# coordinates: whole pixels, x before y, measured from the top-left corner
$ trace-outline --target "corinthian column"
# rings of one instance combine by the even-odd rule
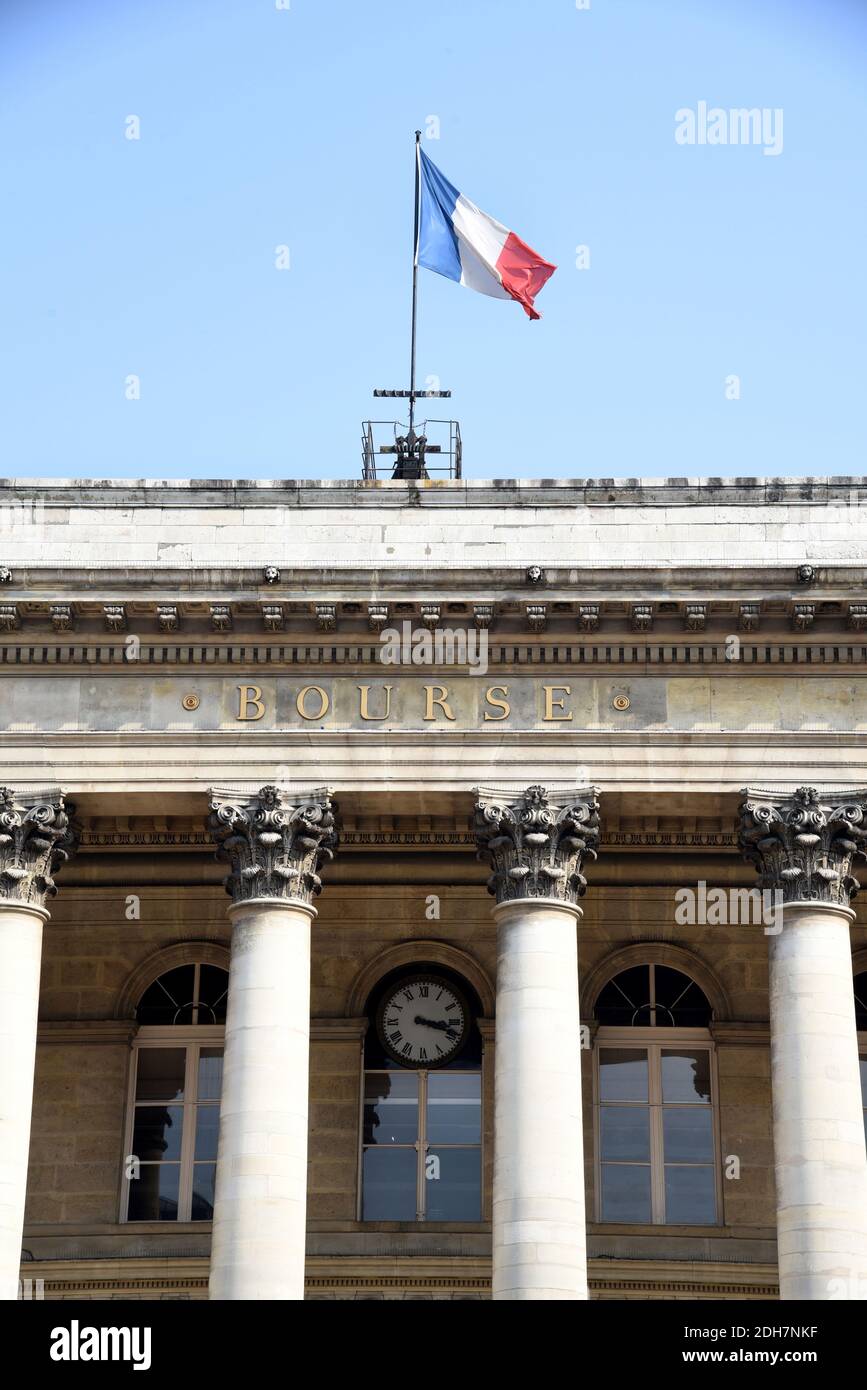
[[[210,1276],[210,1298],[238,1300],[303,1300],[306,1221],[310,987],[310,925],[316,913],[311,900],[322,889],[318,871],[323,860],[332,858],[336,842],[332,804],[325,790],[298,797],[268,785],[255,796],[212,793],[209,828],[232,871],[224,883],[231,897],[232,938]]]
[[[867,791],[821,793],[805,786],[790,794],[746,790],[741,810],[740,841],[743,854],[759,869],[761,889],[775,891],[780,910],[769,934],[771,1057],[779,1270],[781,1299],[867,1299],[867,1162],[860,1085],[849,926],[854,915],[849,905],[859,886],[851,872],[853,858],[865,855]]]
[[[535,785],[522,792],[479,790],[474,822],[480,857],[492,865],[487,890],[496,897],[497,963],[493,1205],[493,1298],[497,1300],[579,1300],[587,1297],[577,944],[578,900],[587,886],[580,868],[584,857],[595,858],[599,835],[598,801],[592,787],[550,794]]]
[[[45,903],[57,891],[52,877],[75,848],[75,836],[60,791],[17,796],[9,789],[0,787],[0,1299],[16,1300],[18,1292],[29,1149],[40,978],[42,928],[49,915]]]

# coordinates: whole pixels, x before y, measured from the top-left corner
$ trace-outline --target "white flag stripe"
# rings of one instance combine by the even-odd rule
[[[453,227],[457,236],[462,270],[461,283],[469,287],[493,297],[509,299],[510,295],[503,289],[497,263],[510,234],[509,230],[496,220],[483,212],[461,193],[458,198],[453,215]]]

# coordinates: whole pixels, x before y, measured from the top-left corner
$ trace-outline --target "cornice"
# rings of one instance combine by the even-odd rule
[[[711,1036],[715,1042],[729,1045],[770,1046],[770,1027],[768,1023],[758,1022],[721,1021],[711,1023],[709,1029]]]
[[[100,617],[103,605],[130,603],[133,612],[155,612],[156,605],[178,603],[184,613],[206,615],[210,603],[230,603],[233,614],[251,613],[266,605],[282,604],[314,621],[319,602],[339,603],[341,618],[387,600],[390,617],[409,617],[421,605],[444,600],[443,620],[478,603],[499,603],[503,612],[517,612],[529,604],[555,604],[554,611],[576,613],[587,599],[605,605],[600,615],[627,611],[635,601],[654,606],[653,618],[679,617],[686,623],[686,605],[707,605],[707,614],[689,615],[690,623],[738,611],[738,605],[763,605],[767,613],[783,611],[778,605],[864,603],[867,563],[811,565],[805,580],[798,566],[753,558],[728,564],[649,560],[604,564],[597,559],[545,558],[539,582],[529,583],[526,568],[490,560],[418,562],[377,558],[372,562],[295,564],[281,561],[275,581],[265,582],[262,568],[248,565],[156,565],[149,561],[62,563],[4,557],[0,535],[0,558],[8,571],[0,588],[2,602],[17,603],[49,622],[51,604],[74,604],[76,613]]]
[[[490,1297],[490,1259],[459,1254],[435,1256],[308,1256],[305,1286],[309,1298],[347,1297],[355,1293],[393,1297],[474,1295],[483,1300]],[[656,1298],[777,1299],[778,1295],[776,1266],[765,1263],[591,1257],[588,1261],[589,1287],[597,1297]],[[21,1268],[22,1279],[44,1281],[44,1294],[50,1298],[93,1297],[108,1294],[144,1297],[185,1293],[194,1299],[207,1297],[209,1261],[206,1257],[165,1256],[98,1259],[51,1259],[26,1261]]]
[[[360,1045],[367,1032],[370,1020],[366,1017],[342,1017],[322,1018],[312,1017],[310,1021],[310,1039],[312,1043],[354,1043]]]
[[[41,501],[46,507],[76,505],[173,507],[308,505],[480,506],[521,504],[565,506],[582,502],[588,505],[746,505],[854,503],[862,494],[867,501],[867,476],[818,475],[803,477],[540,478],[440,479],[413,481],[342,479],[113,479],[16,478],[0,479],[0,500]]]
[[[136,1020],[115,1020],[40,1021],[36,1040],[40,1044],[63,1044],[78,1043],[90,1045],[99,1044],[121,1046],[129,1046],[137,1033],[139,1025]]]
[[[610,725],[581,729],[535,729],[489,732],[484,729],[452,730],[443,726],[435,730],[436,746],[487,747],[495,736],[497,745],[519,748],[527,752],[556,745],[567,747],[585,747],[615,753],[628,748],[668,750],[696,749],[791,748],[801,744],[805,750],[854,747],[863,753],[864,733],[860,729],[834,730],[807,724],[798,729],[708,729],[688,730],[664,728],[620,729]],[[36,740],[43,747],[92,749],[95,740],[103,747],[138,749],[177,747],[188,749],[238,747],[238,736],[232,729],[119,731],[108,728],[73,731],[17,730],[2,732],[3,749],[31,748]],[[293,745],[307,750],[315,740],[316,748],[365,748],[372,755],[380,748],[415,750],[421,742],[427,749],[434,739],[426,729],[315,731],[285,727],[264,729],[248,725],[242,735],[244,746],[256,744],[261,755],[271,746],[282,749]],[[727,789],[729,780],[721,774],[718,782]],[[828,780],[826,771],[818,780]]]
[[[318,673],[379,675],[384,680],[396,675],[438,678],[444,674],[460,675],[473,668],[456,665],[437,666],[383,665],[379,647],[370,643],[345,641],[324,643],[315,641],[281,644],[247,635],[232,644],[203,642],[141,643],[132,663],[123,644],[86,640],[73,644],[35,639],[0,642],[0,668],[11,671],[21,667],[47,674],[59,669],[80,671],[101,668],[134,676],[143,668],[205,668],[216,673],[239,671],[250,672],[263,668],[296,671],[312,678]],[[540,673],[613,668],[639,675],[644,668],[658,671],[687,669],[737,674],[740,670],[783,666],[805,671],[835,667],[867,667],[867,644],[843,640],[839,632],[796,643],[773,637],[761,642],[741,642],[737,662],[727,658],[725,641],[703,644],[672,641],[642,644],[633,642],[581,643],[567,639],[542,642],[516,634],[511,640],[490,641],[487,656],[491,677],[516,668],[532,668]]]
[[[203,824],[188,817],[163,817],[158,823],[142,816],[132,825],[120,818],[110,825],[101,817],[99,825],[84,826],[80,847],[91,850],[127,852],[131,850],[213,850],[213,844]],[[465,822],[421,828],[411,817],[404,826],[393,824],[395,817],[383,817],[380,825],[359,828],[351,823],[340,825],[340,853],[381,848],[406,851],[433,850],[475,852],[476,844],[468,813]],[[669,849],[736,851],[735,825],[696,826],[694,817],[685,818],[681,826],[659,827],[656,818],[648,817],[643,821],[637,819],[626,824],[602,824],[601,847],[620,850]]]

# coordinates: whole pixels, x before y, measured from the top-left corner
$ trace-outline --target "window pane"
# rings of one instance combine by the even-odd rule
[[[170,1025],[175,1023],[178,1011],[193,1000],[195,966],[185,965],[168,972],[155,981],[145,992],[136,1010],[136,1017],[142,1025]]]
[[[364,1150],[362,1178],[362,1220],[393,1220],[416,1221],[417,1156],[414,1149],[373,1148]]]
[[[216,1170],[216,1165],[212,1163],[198,1163],[194,1165],[191,1216],[191,1220],[211,1220],[213,1216],[214,1193]]]
[[[184,1084],[186,1053],[182,1048],[157,1048],[143,1047],[138,1049],[138,1058],[136,1088],[136,1100],[158,1100],[163,1101],[182,1100],[184,1096]]]
[[[649,1110],[645,1108],[626,1106],[602,1106],[601,1111],[601,1154],[604,1159],[650,1161]]]
[[[649,1165],[623,1165],[604,1163],[602,1167],[602,1220],[631,1223],[651,1222],[651,1178]]]
[[[418,1137],[418,1076],[413,1072],[396,1072],[387,1074],[366,1074],[365,1081],[364,1121],[364,1142],[376,1144],[396,1144],[415,1143]]]
[[[862,972],[854,977],[854,985],[856,1016],[856,1026],[859,1031],[867,1031],[867,972]]]
[[[665,1164],[665,1187],[666,1221],[670,1223],[691,1224],[714,1224],[715,1218],[714,1170],[711,1166],[681,1167]]]
[[[600,1080],[600,1098],[604,1101],[648,1101],[648,1076],[647,1055],[645,1051],[629,1049],[606,1049],[601,1049],[599,1070]]]
[[[664,1146],[664,1157],[666,1162],[700,1162],[713,1160],[712,1114],[709,1107],[696,1108],[690,1107],[664,1107],[663,1112]]]
[[[216,1100],[220,1099],[223,1070],[223,1048],[201,1048],[199,1058],[197,1100]]]
[[[594,1014],[601,1024],[615,1026],[632,1026],[636,1011],[647,1005],[650,999],[650,966],[636,966],[621,972],[603,988],[599,995]]]
[[[860,1066],[861,1090],[862,1098],[862,1104],[867,1108],[867,1057],[860,1057]]]
[[[200,968],[200,976],[198,1006],[198,1024],[204,1025],[225,1023],[229,977],[228,972],[218,967],[203,964]]]
[[[712,1010],[702,990],[686,975],[669,967],[657,965],[655,971],[656,1026],[705,1027],[711,1022]]]
[[[665,1049],[661,1057],[663,1100],[667,1102],[710,1102],[710,1054],[709,1050],[677,1051]]]
[[[142,1164],[139,1178],[130,1178],[128,1220],[172,1221],[178,1219],[178,1203],[180,1168],[177,1163],[152,1164]]]
[[[429,1143],[456,1144],[479,1144],[481,1140],[481,1076],[477,1073],[436,1072],[430,1074],[428,1081],[427,1120],[427,1138]]]
[[[219,1123],[219,1107],[215,1105],[204,1105],[196,1107],[195,1160],[216,1160]]]
[[[183,1113],[182,1106],[145,1106],[136,1108],[133,1138],[133,1154],[142,1161],[180,1160]]]
[[[427,1220],[456,1221],[479,1221],[481,1213],[481,1152],[479,1148],[430,1150],[426,1153],[425,1169],[426,1215]]]

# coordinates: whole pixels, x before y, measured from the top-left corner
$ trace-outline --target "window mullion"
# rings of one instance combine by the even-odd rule
[[[417,1218],[420,1222],[426,1219],[426,1190],[425,1183],[426,1161],[426,1135],[427,1131],[426,1118],[428,1073],[424,1071],[418,1071],[418,1118],[417,1141]]]
[[[191,1209],[193,1178],[194,1133],[196,1117],[195,1094],[195,1079],[197,1075],[198,1044],[189,1044],[186,1049],[186,1059],[184,1084],[183,1129],[181,1148],[178,1221],[191,1221]]]
[[[651,1107],[651,1174],[652,1220],[653,1224],[663,1224],[665,1216],[664,1152],[661,1071],[661,1045],[653,1045],[648,1048],[648,1062],[649,1092]]]
[[[140,1048],[136,1041],[132,1050],[132,1061],[128,1091],[127,1119],[125,1129],[123,1164],[123,1190],[121,1219],[125,1223],[128,1219],[131,1191],[131,1182],[137,1180],[128,1176],[129,1168],[128,1158],[131,1156],[136,1114],[135,1098],[136,1094]]]

